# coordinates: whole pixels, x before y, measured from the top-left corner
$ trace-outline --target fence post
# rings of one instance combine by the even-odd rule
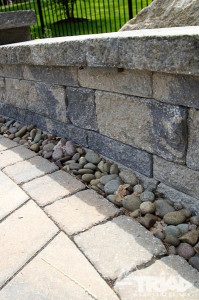
[[[133,17],[133,13],[132,4],[132,0],[128,0],[129,14],[129,19],[132,19]]]
[[[41,4],[40,0],[36,0],[37,2],[39,15],[40,19],[41,25],[42,34],[44,34],[44,23],[42,11]]]

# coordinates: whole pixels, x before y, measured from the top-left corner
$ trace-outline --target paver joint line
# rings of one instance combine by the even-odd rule
[[[97,296],[92,295],[91,292],[90,292],[79,283],[74,279],[72,278],[68,275],[57,268],[45,260],[46,259],[41,258],[42,260],[50,266],[55,269],[59,272],[65,276],[70,280],[72,281],[85,291],[90,296],[95,300],[99,300],[95,297]]]

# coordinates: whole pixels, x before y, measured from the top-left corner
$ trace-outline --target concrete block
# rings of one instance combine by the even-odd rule
[[[5,79],[4,78],[0,78],[0,102],[4,102],[5,98]]]
[[[152,166],[153,164],[152,159],[152,155],[144,151],[140,150],[107,137],[95,132],[89,131],[88,134],[88,147],[99,152],[100,154],[105,156],[134,170],[143,174],[150,177],[152,176]]]
[[[177,190],[169,186],[162,183],[159,183],[157,187],[157,192],[158,192],[164,195],[164,197],[168,199],[174,203],[179,203],[183,204],[186,208],[191,210],[194,214],[199,215],[199,200]]]
[[[160,100],[162,102],[170,103],[176,105],[189,106],[187,107],[199,108],[198,98],[199,90],[199,77],[193,76],[188,76],[178,75],[159,73],[153,73],[153,95],[154,99]]]
[[[113,72],[104,70],[104,72],[102,68],[102,72],[99,68],[94,68],[90,70],[88,69],[80,69],[78,72],[78,77],[80,85],[84,87],[100,90],[119,93],[123,94],[132,95],[143,97],[152,97],[152,73],[143,71],[131,70],[117,71]]]
[[[195,109],[191,109],[189,110],[188,129],[189,133],[188,138],[188,146],[186,160],[187,166],[192,169],[199,171],[199,111]]]
[[[121,32],[73,37],[64,37],[53,39],[36,40],[19,45],[5,46],[1,47],[0,56],[0,63],[5,64],[19,64],[57,66],[68,66],[111,67],[151,71],[192,75],[199,75],[198,49],[197,45],[198,31],[198,26],[193,26],[189,27],[167,28],[142,30],[127,32]],[[7,54],[9,48],[9,57]]]
[[[161,182],[174,188],[182,192],[198,199],[199,199],[199,184],[198,186],[199,178],[199,172],[197,171],[192,170],[185,166],[184,166],[170,162],[156,156],[154,156],[154,177]]]
[[[1,66],[0,64],[0,76],[5,77],[13,78],[18,79],[23,79],[23,66],[21,65],[6,65],[2,64]]]
[[[23,11],[23,10],[21,11],[14,11],[4,12],[0,12],[0,30],[12,28],[16,28],[25,27],[33,25],[35,25],[37,21],[35,13],[33,10],[29,10]]]
[[[127,96],[111,93],[96,91],[96,108],[98,125],[100,133],[118,141],[149,152],[157,154],[168,160],[184,163],[185,161],[185,154],[187,139],[186,116],[186,109],[178,106],[175,106],[158,102],[154,100]]]
[[[5,103],[11,105],[16,106],[22,109],[28,109],[32,111],[51,118],[57,120],[68,123],[68,120],[66,110],[66,99],[65,90],[62,86],[53,85],[42,83],[35,83],[31,81],[21,80],[16,79],[6,78],[6,96]]]
[[[68,87],[66,88],[67,102],[67,109],[69,118],[73,125],[83,128],[88,129],[96,130],[98,129],[96,116],[95,101],[95,94],[94,90],[87,89],[83,88],[77,88]]]
[[[29,80],[46,82],[47,83],[62,85],[67,86],[78,86],[77,69],[78,68],[68,67],[60,67],[42,66],[26,65],[24,66],[23,75],[24,79]]]

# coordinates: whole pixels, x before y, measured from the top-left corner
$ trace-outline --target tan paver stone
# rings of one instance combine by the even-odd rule
[[[46,207],[45,210],[59,225],[63,230],[70,235],[84,230],[88,228],[93,225],[105,220],[110,217],[115,215],[120,211],[114,205],[104,198],[92,190],[86,190],[76,193],[76,194],[56,202],[51,205]]]
[[[122,300],[132,300],[132,294],[134,299],[147,300],[171,300],[178,299],[182,300],[193,299],[199,299],[199,272],[191,267],[182,257],[178,256],[169,256],[161,259],[162,260],[157,261],[149,267],[145,269],[135,271],[121,281],[116,281],[115,289],[120,295]]]
[[[0,299],[13,300],[13,295],[15,300],[28,300],[32,299],[45,300],[49,299],[58,300],[81,300],[85,299],[110,300],[114,300],[119,299],[113,291],[100,276],[74,244],[64,233],[60,233],[55,239],[51,241],[49,245],[43,250],[11,281],[8,284],[0,293]]]
[[[72,193],[77,192],[82,189],[85,188],[85,185],[73,177],[69,174],[65,172],[60,170],[52,174],[43,176],[43,177],[35,179],[27,183],[26,183],[22,186],[25,191],[35,200],[36,200],[38,204],[42,206],[53,202],[59,199]]]
[[[114,279],[137,267],[150,261],[152,257],[165,254],[166,250],[164,246],[160,240],[156,238],[147,230],[137,222],[129,217],[124,216],[120,216],[102,225],[98,225],[85,232],[81,233],[74,238],[77,244],[94,265],[99,272],[106,278],[110,279]]]
[[[29,196],[8,177],[2,172],[0,170],[0,220],[18,207],[27,200],[28,200]]]
[[[15,142],[7,138],[3,137],[1,137],[0,146],[0,151],[3,151],[8,149],[11,148],[18,146],[19,145]]]
[[[38,177],[48,173],[52,173],[54,171],[58,170],[58,168],[55,164],[50,162],[46,159],[43,158],[39,156],[36,156],[28,160],[17,163],[11,166],[9,166],[3,169],[3,173],[4,172],[17,183],[19,184],[30,181],[31,180]]]
[[[16,163],[30,158],[35,156],[36,154],[36,153],[28,149],[23,146],[19,146],[5,151],[1,151],[0,154],[0,169]]]
[[[22,266],[47,242],[58,232],[58,228],[55,225],[36,204],[32,200],[25,205],[16,211],[0,224],[0,286]]]

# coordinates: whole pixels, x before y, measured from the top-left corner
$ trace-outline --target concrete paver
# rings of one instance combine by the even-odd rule
[[[77,244],[103,276],[108,279],[115,279],[120,276],[139,266],[148,262],[153,258],[151,257],[166,254],[166,249],[160,240],[156,238],[147,230],[137,222],[130,218],[125,216],[120,216],[102,225],[98,225],[85,232],[78,234],[74,239]]]
[[[33,201],[30,201],[22,207],[16,211],[0,224],[0,256],[1,260],[0,267],[0,286],[22,266],[46,243],[58,232],[58,228],[55,225],[45,214]]]
[[[120,295],[122,300],[132,300],[132,294],[134,299],[147,300],[154,300],[193,299],[199,299],[199,272],[191,267],[182,257],[178,256],[168,256],[170,257],[165,257],[145,269],[135,271],[122,280],[116,282],[115,289]]]
[[[14,296],[14,300],[46,299],[62,299],[64,300],[69,299],[80,300],[85,299],[114,300],[119,299],[113,291],[100,276],[74,244],[64,233],[60,233],[57,237],[50,242],[45,249],[40,252],[38,256],[33,259],[0,293],[0,299],[12,300]]]
[[[48,173],[52,173],[54,171],[58,170],[58,166],[39,156],[36,156],[28,160],[17,163],[11,166],[9,166],[3,169],[4,174],[5,173],[11,178],[18,184],[24,183],[29,181],[33,179]]]
[[[2,172],[0,170],[0,216],[0,220],[13,211],[23,203],[29,199],[28,195],[19,187],[7,176]]]
[[[3,137],[2,136],[0,143],[0,151],[3,151],[17,146],[19,145],[15,142],[7,138]]]
[[[84,230],[95,224],[103,221],[112,216],[116,215],[120,211],[115,206],[106,199],[101,196],[92,190],[86,190],[76,193],[76,194],[58,201],[49,206],[46,207],[45,210],[58,224],[65,232],[71,235]]]
[[[92,190],[85,190],[85,185],[64,171],[56,171],[57,167],[23,146],[17,146],[0,135],[0,188],[0,287],[6,283],[0,292],[0,299],[13,300],[63,300],[67,299],[74,300],[101,300],[118,299],[117,295],[107,284],[104,279],[116,279],[114,288],[122,300],[136,299],[140,300],[179,299],[199,299],[199,273],[194,269],[182,258],[178,255],[154,259],[166,254],[166,250],[163,244],[141,225],[129,217],[123,216],[116,217],[119,210],[112,204]],[[58,227],[53,223],[57,223],[68,235],[77,234],[70,239],[62,232],[58,234]],[[17,184],[25,183],[20,188]],[[31,196],[32,200],[25,203]],[[39,255],[33,255],[40,250]],[[45,207],[41,208],[37,204]],[[111,221],[106,220],[111,217]],[[142,269],[138,270],[139,265]],[[43,247],[48,242],[47,246]],[[7,282],[12,277],[11,281]]]
[[[59,199],[72,193],[78,192],[79,190],[84,189],[85,185],[73,177],[69,174],[63,171],[56,171],[56,172],[33,180],[29,182],[24,184],[22,187],[34,200],[36,200],[39,205],[43,206],[47,204],[51,203]]]
[[[10,165],[17,163],[17,162],[25,160],[35,156],[36,154],[36,153],[28,149],[23,146],[19,146],[8,150],[2,151],[0,153],[0,169],[1,169]]]

